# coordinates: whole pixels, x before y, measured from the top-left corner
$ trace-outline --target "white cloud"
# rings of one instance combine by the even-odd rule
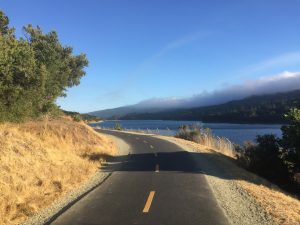
[[[283,79],[294,78],[300,75],[299,74],[298,72],[293,72],[285,71],[277,75],[273,76],[268,76],[259,78],[258,81],[263,83],[265,82],[269,82],[281,80]]]
[[[204,106],[208,105],[221,104],[232,100],[236,100],[244,98],[249,96],[291,91],[300,89],[300,72],[293,72],[285,71],[281,73],[276,75],[263,77],[253,80],[249,80],[239,85],[230,86],[210,92],[203,91],[203,92],[190,97],[184,98],[178,98],[174,97],[170,98],[157,98],[146,100],[142,102],[137,104],[137,106],[146,107],[161,107],[165,108],[170,107],[170,108],[189,107]]]

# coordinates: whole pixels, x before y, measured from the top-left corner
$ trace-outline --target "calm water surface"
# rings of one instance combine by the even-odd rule
[[[204,128],[210,128],[214,135],[227,138],[233,142],[239,144],[243,144],[247,140],[254,141],[257,135],[270,134],[274,134],[281,138],[281,131],[280,129],[281,125],[257,124],[239,124],[217,123],[203,123],[199,121],[173,121],[151,120],[115,120],[113,121],[106,121],[98,123],[93,124],[90,126],[98,126],[106,128],[113,128],[116,123],[120,123],[122,127],[126,129],[141,130],[154,130],[162,135],[166,135],[170,136],[175,135],[180,125],[191,125],[195,124],[199,125]]]

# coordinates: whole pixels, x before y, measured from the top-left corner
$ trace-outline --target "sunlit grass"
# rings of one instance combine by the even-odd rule
[[[115,154],[116,148],[112,141],[94,131],[93,129],[82,123],[78,123],[64,119],[50,121],[46,120],[35,122],[29,122],[22,124],[0,124],[0,131],[0,215],[0,224],[10,225],[11,224],[18,224],[25,219],[50,204],[64,194],[77,187],[89,177],[94,174],[101,164],[102,157],[93,160],[85,156],[94,154],[105,155],[111,155]]]

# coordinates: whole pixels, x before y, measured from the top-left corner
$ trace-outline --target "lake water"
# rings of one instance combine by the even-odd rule
[[[141,130],[146,130],[148,129],[157,132],[162,135],[172,136],[176,134],[180,125],[191,125],[195,124],[199,125],[204,128],[210,128],[214,135],[221,137],[225,137],[235,143],[239,144],[243,144],[247,140],[254,141],[257,135],[270,134],[274,134],[281,138],[282,133],[280,129],[281,125],[257,124],[239,124],[217,123],[203,123],[199,121],[173,121],[151,120],[117,120],[113,121],[106,121],[90,125],[94,127],[97,126],[105,128],[113,128],[116,123],[120,123],[122,127],[126,129]]]

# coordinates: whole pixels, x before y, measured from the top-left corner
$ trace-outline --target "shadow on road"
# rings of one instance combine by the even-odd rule
[[[189,152],[185,151],[174,144],[167,141],[161,140],[154,137],[132,135],[111,131],[101,131],[101,133],[111,134],[123,139],[131,145],[138,154],[133,154],[114,157],[106,157],[106,163],[102,166],[101,170],[108,171],[133,171],[131,172],[145,171],[154,172],[156,164],[159,164],[160,172],[192,173],[204,174],[228,180],[244,180],[254,184],[263,185],[274,189],[274,185],[262,178],[238,166],[235,160],[222,154],[215,152]],[[152,153],[147,152],[145,153],[140,153],[144,147],[139,140],[135,140],[136,136],[142,139],[142,138],[148,140],[148,143],[153,143],[159,146],[160,152],[157,152],[157,157]]]
[[[269,183],[264,179],[254,175],[243,169],[237,166],[233,159],[217,153],[216,154],[210,153],[200,153],[181,151],[174,152],[158,152],[156,157],[154,153],[132,154],[123,156],[111,157],[106,157],[106,163],[102,164],[101,170],[109,172],[116,171],[121,171],[134,172],[145,171],[154,172],[158,163],[160,172],[190,173],[195,173],[204,174],[217,177],[224,179],[245,180],[257,184],[261,184],[269,186]]]
[[[159,165],[159,170],[162,171],[190,172],[193,173],[201,173],[201,169],[197,164],[191,157],[194,157],[188,152],[183,151],[181,152],[158,152],[156,157],[153,153],[136,154],[132,154],[124,156],[110,157],[107,158],[104,164],[101,169],[104,171],[154,171],[156,166]]]

